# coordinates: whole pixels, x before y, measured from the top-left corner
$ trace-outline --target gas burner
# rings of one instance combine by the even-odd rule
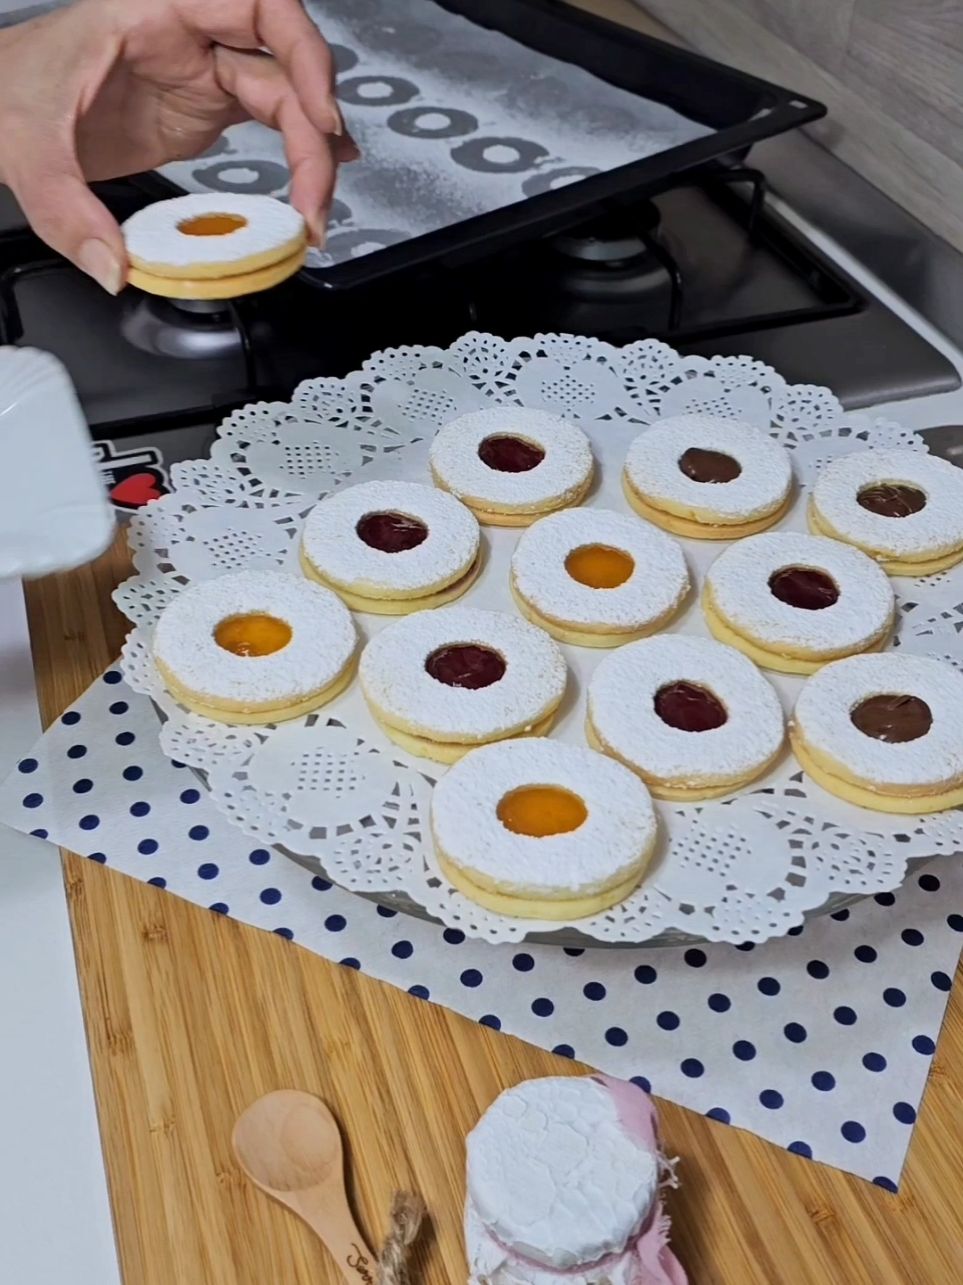
[[[217,359],[244,354],[244,341],[234,306],[230,301],[188,300],[171,300],[151,295],[139,294],[124,300],[124,309],[120,321],[120,329],[125,338],[136,347],[152,355],[198,360]]]
[[[652,255],[652,234],[660,222],[660,211],[653,201],[641,203],[632,209],[631,215],[606,216],[557,236],[550,241],[551,247],[563,258],[586,264],[611,266],[615,268],[636,264]]]

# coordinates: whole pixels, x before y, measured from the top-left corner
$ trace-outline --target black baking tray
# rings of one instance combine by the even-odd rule
[[[459,264],[536,235],[546,235],[675,184],[683,173],[744,158],[754,144],[824,116],[827,108],[818,101],[555,0],[432,0],[445,9],[482,26],[497,31],[544,55],[577,65],[617,87],[664,104],[713,130],[711,134],[625,165],[516,202],[331,267],[304,269],[301,279],[324,289],[344,289],[433,261]],[[181,190],[160,175],[147,175],[138,180],[154,194],[168,196]]]

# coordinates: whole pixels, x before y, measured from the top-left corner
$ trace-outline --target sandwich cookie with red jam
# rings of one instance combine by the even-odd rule
[[[904,814],[922,814],[963,806],[963,674],[948,662],[899,652],[873,656],[859,656],[830,664],[806,681],[797,700],[790,726],[791,745],[802,768],[817,784],[846,801],[873,810]]]
[[[545,514],[580,503],[590,488],[595,464],[588,439],[579,428],[551,413],[506,405],[468,413],[441,427],[430,448],[430,468],[436,485],[460,498],[484,524],[513,527],[526,526]]]
[[[303,715],[330,701],[348,685],[353,672],[358,637],[351,614],[335,594],[296,575],[263,571],[240,571],[189,586],[164,608],[154,629],[153,656],[166,687],[181,704],[199,715],[222,722],[245,724],[275,723]]]
[[[307,231],[301,215],[289,205],[271,197],[248,194],[213,193],[185,195],[146,206],[127,219],[122,228],[129,260],[128,283],[146,292],[169,298],[195,300],[236,298],[270,288],[295,274],[304,264],[307,247]]]
[[[790,508],[793,477],[788,452],[765,432],[747,423],[710,415],[692,414],[663,419],[643,431],[630,446],[623,472],[623,485],[628,501],[639,515],[676,535],[700,539],[733,540],[765,530],[780,520]]]
[[[351,609],[379,614],[401,615],[442,606],[459,598],[475,582],[481,566],[479,525],[473,514],[454,497],[427,485],[401,481],[371,481],[339,491],[319,503],[307,517],[301,537],[301,566],[307,576],[336,591]]]
[[[388,626],[366,645],[360,663],[361,686],[374,717],[391,739],[411,754],[453,764],[473,747],[514,737],[543,735],[551,727],[566,687],[567,668],[560,648],[545,632],[508,614],[456,606],[411,615]]]
[[[921,452],[894,449],[859,451],[830,463],[821,473],[813,488],[808,514],[812,531],[857,547],[878,562],[889,574],[899,576],[924,576],[946,570],[963,560],[963,471],[953,463]]]
[[[466,754],[436,785],[432,796],[431,819],[437,862],[452,886],[483,907],[513,917],[567,922],[602,912],[627,898],[638,886],[653,851],[657,829],[651,797],[644,784],[625,767],[590,750],[540,737],[486,746]]]
[[[470,1285],[686,1285],[686,1274],[668,1245],[669,1221],[662,1207],[662,1188],[677,1185],[672,1166],[661,1151],[656,1110],[647,1095],[633,1084],[600,1075],[585,1077],[552,1077],[524,1082],[502,1093],[468,1136],[465,1229]]]
[[[768,769],[784,745],[784,713],[774,688],[750,660],[732,648],[708,639],[679,635],[666,635],[637,642],[605,658],[596,669],[589,686],[586,732],[588,743],[634,770],[657,797],[687,802],[717,797],[745,787]]]
[[[623,514],[594,509],[570,509],[537,521],[519,539],[511,564],[511,588],[517,604],[524,616],[562,642],[596,648],[614,647],[654,633],[665,626],[678,612],[690,588],[690,579],[681,547],[672,538],[650,525]]]
[[[755,536],[735,544],[716,559],[706,576],[702,601],[705,620],[716,639],[740,650],[761,667],[783,672],[809,674],[832,660],[883,648],[893,629],[895,603],[892,587],[882,569],[864,553],[833,540],[791,532],[776,532]]]

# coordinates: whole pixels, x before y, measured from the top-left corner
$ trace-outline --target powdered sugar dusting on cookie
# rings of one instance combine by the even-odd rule
[[[232,264],[266,254],[306,234],[302,216],[288,204],[267,196],[247,194],[218,193],[214,194],[191,194],[151,204],[138,211],[125,221],[122,228],[128,253],[133,262],[159,268],[165,266],[184,269],[197,264]],[[244,220],[244,225],[224,235],[191,235],[180,230],[180,225],[193,218],[219,214],[235,216]]]
[[[771,649],[781,647],[820,654],[847,651],[871,645],[886,629],[894,611],[894,592],[884,572],[867,555],[836,541],[794,532],[768,532],[736,542],[715,560],[706,576],[706,584],[718,613],[742,635]],[[772,594],[768,582],[776,572],[792,565],[824,571],[840,590],[837,602],[820,610],[807,610],[789,605]]]
[[[354,653],[357,637],[352,617],[337,595],[300,577],[280,572],[242,571],[192,585],[177,596],[163,611],[154,630],[153,646],[155,657],[184,688],[203,698],[252,706],[292,703],[328,686],[342,674]],[[262,613],[284,621],[293,633],[286,647],[265,656],[238,656],[218,645],[213,635],[218,624],[231,617]]]
[[[506,405],[468,413],[440,428],[430,448],[430,465],[438,482],[455,495],[470,501],[525,512],[556,506],[579,492],[587,485],[593,471],[593,459],[588,438],[579,428],[558,416],[542,411]],[[526,472],[509,473],[490,468],[479,458],[478,449],[482,442],[493,436],[516,436],[534,443],[545,452],[542,461]]]
[[[963,774],[963,673],[944,661],[898,652],[852,657],[827,665],[805,682],[793,712],[793,722],[808,745],[839,763],[854,776],[875,785],[919,787],[954,784]],[[913,695],[928,704],[933,721],[928,732],[914,740],[892,744],[864,734],[852,723],[851,712],[865,700],[878,695]]]
[[[473,743],[531,728],[555,709],[563,696],[567,677],[566,663],[559,647],[545,632],[512,615],[457,606],[416,613],[388,626],[369,642],[360,659],[360,678],[365,695],[388,722],[402,729],[435,740]],[[427,659],[441,648],[460,644],[476,645],[496,651],[506,663],[504,677],[488,686],[473,690],[448,686],[432,677],[426,670]]]
[[[447,493],[430,486],[405,481],[372,481],[341,490],[317,505],[308,516],[302,533],[302,548],[309,561],[324,578],[335,585],[358,592],[414,595],[445,587],[466,573],[479,553],[480,535],[477,519],[464,505]],[[356,532],[359,521],[370,513],[395,512],[419,519],[427,528],[427,537],[415,547],[397,552],[387,552],[367,545]]]
[[[740,779],[760,770],[777,754],[784,737],[784,715],[776,691],[755,665],[735,649],[711,640],[683,635],[665,635],[627,645],[605,658],[596,669],[589,686],[588,716],[599,737],[614,753],[652,778],[685,786]],[[666,724],[655,710],[655,695],[661,688],[680,681],[710,690],[725,707],[728,718],[722,726],[693,733]]]
[[[483,747],[463,757],[436,785],[432,799],[432,823],[436,842],[452,862],[522,896],[587,896],[627,877],[642,866],[654,840],[656,825],[654,809],[647,788],[628,768],[591,750],[543,738],[526,738]],[[497,816],[498,803],[508,794],[529,786],[547,786],[566,790],[582,798],[588,813],[586,820],[574,831],[538,838],[509,831]]]
[[[661,618],[681,603],[690,586],[689,576],[682,550],[676,541],[652,525],[622,514],[596,508],[567,510],[539,520],[521,536],[512,559],[511,569],[516,591],[541,614],[556,622],[631,631],[641,629]],[[634,562],[634,571],[624,583],[611,589],[594,589],[573,579],[566,569],[566,557],[576,549],[593,544],[607,546],[628,554]]]
[[[760,518],[778,508],[787,498],[793,479],[788,452],[764,432],[748,423],[711,415],[695,414],[666,418],[645,429],[631,444],[625,462],[626,477],[637,494],[657,505],[665,501],[694,510],[711,512],[733,523]],[[741,465],[740,475],[725,483],[704,483],[693,480],[678,466],[682,455],[691,448],[728,455]]]
[[[857,545],[873,555],[903,559],[934,558],[963,546],[963,470],[948,461],[917,451],[892,449],[860,451],[833,461],[820,474],[811,493],[815,514],[822,517],[842,539]],[[885,482],[910,484],[925,493],[926,505],[917,512],[898,518],[886,517],[866,509],[858,503],[858,496],[866,487]]]

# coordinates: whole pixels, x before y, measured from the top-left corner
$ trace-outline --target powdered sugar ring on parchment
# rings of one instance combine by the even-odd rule
[[[301,215],[290,205],[267,196],[223,193],[219,194],[191,194],[153,203],[138,211],[124,222],[122,229],[129,258],[139,267],[174,276],[179,271],[195,275],[198,265],[235,267],[240,264],[253,268],[283,256],[288,245],[292,254],[305,237],[305,226]],[[226,215],[244,221],[235,230],[219,235],[193,235],[181,230],[181,226],[196,218]]]
[[[334,593],[301,578],[280,572],[241,571],[190,586],[166,606],[153,632],[154,654],[183,688],[210,700],[254,707],[290,704],[330,685],[344,672],[356,647],[357,634],[351,615]],[[237,655],[216,643],[214,629],[228,618],[260,613],[275,617],[291,627],[291,640],[276,652],[261,656]]]
[[[793,481],[789,453],[761,428],[715,415],[689,414],[661,420],[638,436],[629,449],[625,463],[626,478],[635,492],[657,506],[666,503],[711,514],[732,523],[760,518],[776,509],[786,500]],[[722,483],[705,483],[694,480],[680,469],[680,458],[689,449],[717,452],[735,459],[742,470],[736,478]]]
[[[829,389],[788,383],[766,364],[745,358],[680,355],[660,341],[646,340],[618,348],[588,337],[548,335],[510,339],[471,332],[447,348],[407,347],[376,354],[344,379],[318,378],[298,387],[292,402],[248,406],[221,426],[211,459],[175,468],[174,493],[138,512],[129,524],[136,575],[118,589],[115,599],[135,625],[122,658],[125,677],[163,711],[162,746],[167,755],[206,774],[214,804],[245,834],[299,856],[322,877],[384,900],[403,890],[402,910],[416,905],[468,935],[492,942],[544,940],[573,945],[642,943],[660,947],[706,941],[764,941],[850,899],[897,888],[910,861],[963,850],[963,813],[956,810],[916,818],[867,812],[813,787],[788,753],[747,791],[721,801],[690,805],[657,803],[664,840],[639,889],[621,905],[570,927],[508,918],[484,910],[445,884],[433,860],[428,813],[432,782],[444,769],[392,746],[369,715],[356,682],[318,716],[253,731],[199,718],[170,698],[151,659],[150,636],[161,608],[186,587],[249,561],[296,570],[300,520],[321,495],[369,477],[426,481],[428,444],[437,427],[479,406],[536,407],[570,420],[587,433],[600,466],[597,492],[585,504],[625,510],[619,479],[629,444],[647,424],[678,414],[706,413],[752,422],[789,451],[801,490],[780,529],[803,532],[810,485],[831,460],[859,451],[895,449],[927,454],[923,438],[897,423],[843,410]],[[359,823],[338,834],[299,821],[287,793],[268,788],[258,766],[275,753],[288,763],[287,739],[296,730],[306,735],[297,761],[312,787],[302,804],[323,817],[333,797],[324,783],[371,760],[386,765],[396,781],[391,801],[364,786]],[[898,630],[890,646],[916,654],[936,654],[958,664],[963,601],[963,567],[924,578],[899,580]],[[488,531],[489,561],[471,595],[479,605],[510,609],[509,566],[515,532]],[[572,677],[552,738],[582,742],[584,692],[601,653],[570,649]],[[701,541],[681,540],[695,580],[701,580],[717,549]],[[705,632],[695,605],[668,627],[672,637]],[[802,683],[780,674],[772,679],[789,708]],[[344,736],[361,748],[361,758],[345,757]],[[365,621],[374,634],[385,622]]]
[[[516,896],[551,896],[563,889],[567,897],[587,896],[630,877],[654,842],[657,822],[648,790],[627,768],[589,749],[543,738],[524,738],[481,747],[465,756],[437,782],[432,796],[431,819],[437,844],[450,860],[484,881]],[[558,788],[583,800],[587,817],[575,830],[538,838],[509,831],[498,818],[498,804],[507,796],[526,787]]]
[[[459,417],[442,426],[434,439],[429,454],[431,469],[437,481],[454,494],[480,506],[487,504],[499,509],[532,512],[555,507],[587,486],[594,466],[589,440],[581,429],[561,418],[543,411],[510,407],[492,407]],[[479,448],[489,437],[518,437],[537,446],[545,453],[540,463],[525,472],[510,472],[489,468],[479,456]]]
[[[826,666],[805,683],[794,708],[793,721],[808,746],[838,763],[859,780],[892,787],[949,787],[963,777],[963,674],[942,661],[899,653],[852,657]],[[895,744],[862,733],[849,715],[863,700],[882,695],[905,695],[917,697],[928,705],[932,720],[929,730],[915,739]]]
[[[784,739],[784,714],[775,688],[750,660],[734,649],[709,639],[675,635],[663,635],[624,646],[602,660],[591,679],[588,696],[588,716],[599,741],[621,760],[639,769],[644,776],[686,787],[744,778],[756,773],[777,754]],[[661,688],[681,681],[710,691],[723,704],[728,718],[721,726],[694,733],[666,724],[656,711],[654,698]]]
[[[434,740],[476,744],[533,726],[554,710],[563,696],[567,679],[566,662],[559,646],[543,631],[512,615],[458,606],[416,613],[389,625],[366,645],[359,668],[362,691],[386,721],[402,730]],[[477,690],[449,686],[431,676],[426,667],[428,658],[444,648],[466,644],[489,649],[499,654],[507,666],[501,679]]]
[[[885,630],[893,612],[893,591],[887,576],[872,560],[857,550],[828,539],[781,530],[750,536],[731,545],[712,565],[704,581],[717,613],[741,634],[768,648],[785,648],[823,655],[842,654],[868,645]],[[775,596],[768,583],[776,573],[791,566],[822,571],[838,586],[838,600],[822,609],[810,610],[795,607]]]
[[[861,451],[832,462],[822,471],[813,488],[811,503],[815,517],[823,519],[837,536],[872,555],[906,560],[935,558],[963,547],[963,469],[948,461],[912,450]],[[893,518],[868,510],[857,502],[862,489],[883,483],[903,483],[919,489],[927,497],[923,508],[904,517]]]
[[[328,583],[356,592],[400,598],[418,596],[436,588],[444,588],[466,572],[478,555],[480,540],[479,525],[473,513],[452,496],[429,485],[398,481],[374,481],[345,488],[317,504],[307,517],[302,532],[302,550],[309,561]],[[369,514],[394,512],[419,520],[428,530],[420,545],[397,552],[387,552],[366,543],[357,532],[359,522]]]
[[[515,591],[541,614],[556,623],[624,631],[640,630],[665,616],[680,604],[691,585],[682,547],[667,534],[632,516],[592,507],[569,509],[538,520],[520,537],[510,564]],[[627,580],[614,588],[596,589],[574,580],[566,568],[566,559],[575,549],[599,544],[628,554],[635,566]]]

